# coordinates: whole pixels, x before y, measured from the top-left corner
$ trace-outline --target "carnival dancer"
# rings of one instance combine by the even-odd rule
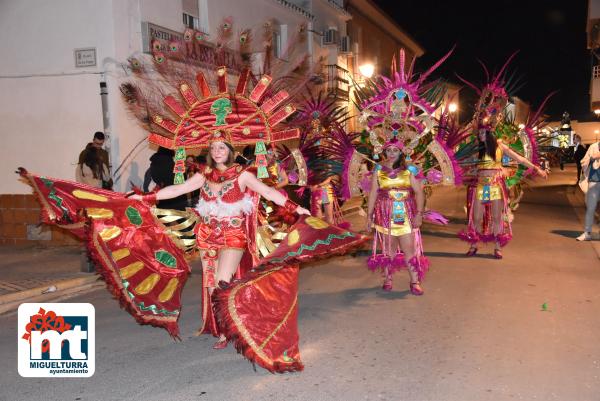
[[[288,210],[286,216],[308,212],[289,201],[282,193],[258,181],[268,176],[267,147],[299,138],[299,130],[286,122],[296,110],[291,100],[311,75],[303,66],[304,57],[289,57],[279,70],[274,63],[265,75],[255,76],[251,71],[250,31],[244,30],[240,35],[235,64],[241,68],[231,75],[226,66],[215,66],[215,83],[210,84],[193,54],[204,36],[199,32],[185,30],[184,44],[152,39],[150,56],[130,57],[129,68],[135,77],[120,87],[126,106],[148,133],[148,142],[174,151],[173,185],[151,194],[128,196],[78,183],[31,174],[21,167],[18,172],[32,187],[42,207],[42,220],[68,230],[85,241],[109,290],[138,323],[164,328],[175,338],[179,337],[178,321],[182,308],[181,293],[191,270],[188,261],[199,253],[203,266],[202,311],[203,325],[200,332],[219,336],[218,349],[225,346],[225,336],[245,358],[273,372],[301,371],[303,367],[300,357],[297,319],[299,263],[346,252],[365,241],[365,237],[310,216],[301,216],[292,222],[277,248],[261,258],[258,251],[258,203],[261,195]],[[195,189],[201,192],[196,208],[183,211],[160,209],[150,204],[156,199],[166,199]],[[210,148],[210,161],[190,177],[186,177],[186,152]],[[244,167],[233,163],[233,148],[241,149],[252,145],[256,167]],[[218,27],[224,43],[231,39],[233,29],[228,18]],[[306,30],[300,25],[297,36],[306,36]],[[271,34],[270,24],[265,24],[265,33]]]
[[[467,231],[460,232],[460,238],[470,243],[470,247],[466,255],[473,256],[478,252],[477,242],[495,242],[494,257],[499,260],[503,257],[501,249],[512,239],[512,230],[509,218],[509,197],[502,160],[504,155],[533,170],[543,178],[547,178],[546,171],[535,165],[527,159],[508,147],[502,140],[496,138],[491,129],[481,128],[477,136],[479,147],[476,176],[476,185],[469,190],[470,202]]]
[[[436,224],[447,224],[448,220],[437,212],[424,210],[424,181],[428,184],[456,185],[461,183],[461,171],[449,141],[455,137],[433,131],[440,125],[435,112],[439,107],[443,89],[434,84],[424,84],[427,77],[449,56],[450,52],[422,74],[414,74],[412,63],[410,69],[405,70],[405,51],[400,49],[398,69],[393,62],[391,78],[380,77],[356,88],[357,102],[361,111],[360,121],[364,124],[372,150],[369,155],[358,151],[365,147],[354,141],[360,137],[353,135],[335,135],[332,157],[344,166],[342,176],[342,193],[346,198],[356,193],[362,163],[366,160],[377,163],[372,173],[368,199],[367,229],[374,229],[373,253],[366,264],[371,271],[382,271],[384,278],[383,289],[389,292],[392,288],[392,274],[399,269],[408,268],[410,279],[410,292],[415,295],[423,295],[421,283],[429,266],[428,259],[424,256],[420,228],[423,220]],[[384,162],[379,162],[381,156],[385,157]],[[430,95],[437,92],[438,97]]]
[[[289,179],[285,169],[282,168],[281,162],[278,159],[277,161],[276,152],[271,148],[267,150],[267,157],[266,157],[268,165],[267,166],[269,177],[262,181],[266,184],[277,189],[282,189],[289,184]]]
[[[330,224],[334,224],[334,204],[336,201],[333,186],[331,182],[334,176],[330,176],[322,182],[317,185],[310,186],[311,192],[311,213],[317,217],[322,218]]]
[[[315,95],[309,91],[300,107],[294,122],[302,130],[298,149],[304,160],[295,160],[290,157],[290,152],[283,149],[283,153],[290,161],[294,160],[298,171],[306,170],[307,176],[306,185],[310,190],[310,206],[311,214],[317,217],[322,218],[330,224],[346,224],[343,220],[336,188],[339,184],[339,175],[343,167],[343,163],[338,163],[332,159],[329,150],[332,145],[334,131],[343,130],[343,123],[349,118],[347,109],[339,106],[335,99],[327,96],[322,90]],[[299,191],[304,193],[305,187]]]
[[[195,209],[201,220],[194,226],[203,269],[203,285],[211,296],[217,285],[226,287],[234,275],[238,278],[242,276],[239,268],[242,257],[247,247],[246,217],[255,211],[256,205],[254,201],[256,193],[293,213],[310,215],[309,211],[295,204],[279,191],[262,183],[253,173],[234,162],[234,147],[226,142],[219,141],[211,143],[206,166],[182,184],[169,186],[149,195],[133,195],[132,198],[152,202],[172,198],[200,189],[200,198]],[[214,345],[215,350],[225,348],[228,341],[219,329],[213,314],[208,313],[199,334],[209,333],[220,338]]]
[[[543,107],[551,95],[547,96],[537,111],[531,114],[523,128],[516,135],[527,158],[518,153],[500,139],[501,134],[495,131],[503,131],[501,126],[506,116],[506,109],[511,89],[508,85],[509,80],[505,75],[506,68],[517,53],[513,53],[508,59],[496,75],[490,78],[487,68],[483,67],[489,82],[481,89],[459,77],[466,84],[475,90],[479,96],[471,126],[472,132],[476,135],[477,153],[474,168],[475,181],[467,188],[467,204],[468,222],[467,229],[459,232],[459,238],[471,244],[466,256],[471,257],[477,254],[479,242],[495,242],[494,257],[499,260],[503,257],[501,249],[513,238],[510,218],[509,195],[506,182],[508,175],[504,170],[509,159],[528,168],[526,172],[519,173],[519,178],[526,174],[535,173],[547,179],[547,172],[536,165],[538,156],[535,132],[542,122],[541,117]]]
[[[423,221],[424,205],[424,195],[422,181],[416,176],[417,168],[413,166],[407,166],[405,156],[402,152],[402,145],[398,140],[393,139],[384,145],[385,161],[377,165],[371,181],[371,188],[368,200],[367,225],[367,231],[375,230],[373,249],[373,255],[368,262],[371,269],[380,268],[384,274],[383,290],[392,291],[392,274],[401,268],[408,267],[411,294],[422,295],[424,292],[421,286],[421,281],[428,267],[427,258],[423,255],[419,229]],[[382,253],[376,254],[378,245]]]

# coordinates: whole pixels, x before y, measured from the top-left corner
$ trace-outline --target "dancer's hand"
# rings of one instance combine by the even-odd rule
[[[133,193],[132,195],[127,195],[126,197],[129,199],[138,200],[142,200],[142,195],[137,194]]]
[[[543,169],[539,167],[537,167],[537,171],[540,176],[545,179],[549,178],[547,172]]]
[[[300,206],[298,206],[295,211],[298,215],[311,215],[310,211]]]
[[[422,224],[422,214],[416,214],[413,220],[413,227],[416,228],[420,228]]]

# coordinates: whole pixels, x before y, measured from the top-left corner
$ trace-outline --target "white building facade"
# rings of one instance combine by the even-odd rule
[[[268,19],[276,24],[276,51],[282,52],[294,31],[302,24],[308,28],[309,37],[306,46],[314,61],[322,60],[323,64],[346,68],[346,48],[342,48],[346,22],[350,17],[340,0],[312,0],[308,1],[278,0],[55,0],[51,2],[39,0],[21,0],[0,3],[0,29],[3,39],[0,49],[4,55],[0,68],[0,131],[3,149],[0,161],[0,194],[28,194],[31,188],[19,181],[14,173],[16,167],[22,166],[33,172],[57,178],[73,180],[79,152],[90,142],[95,131],[104,131],[107,135],[106,147],[109,152],[113,171],[122,164],[114,190],[128,190],[130,182],[140,185],[154,150],[144,140],[147,134],[127,112],[120,95],[119,84],[132,77],[124,65],[128,57],[143,52],[153,34],[182,34],[187,25],[209,34],[209,41],[217,36],[218,27],[225,17],[231,17],[235,32],[244,28],[259,28]],[[101,95],[101,83],[105,88],[105,95]],[[29,31],[25,26],[37,26]]]

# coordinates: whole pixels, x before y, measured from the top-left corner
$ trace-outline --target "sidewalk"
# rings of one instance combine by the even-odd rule
[[[16,310],[21,302],[49,302],[54,300],[63,299],[99,286],[103,284],[95,273],[80,273],[81,246],[46,247],[35,245],[25,245],[23,246],[0,246],[0,314]]]

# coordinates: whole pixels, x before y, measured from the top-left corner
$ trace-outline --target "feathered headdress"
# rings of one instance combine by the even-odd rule
[[[419,75],[413,74],[414,58],[407,72],[405,68],[405,53],[402,48],[399,53],[399,68],[396,67],[394,58],[392,79],[383,76],[376,80],[370,80],[363,86],[357,85],[357,105],[361,111],[360,121],[366,124],[374,150],[375,155],[380,154],[388,141],[395,139],[397,143],[403,142],[405,152],[411,153],[418,144],[422,137],[433,130],[436,124],[434,113],[439,106],[444,93],[443,85],[425,84],[426,79],[451,55],[452,50],[425,72]]]
[[[173,42],[166,45],[157,39],[151,42],[152,64],[144,64],[143,58],[130,58],[130,68],[138,79],[121,85],[121,91],[129,109],[150,133],[149,141],[160,146],[176,150],[175,183],[184,182],[186,149],[207,148],[212,141],[225,141],[234,146],[256,145],[255,152],[259,179],[267,176],[266,145],[300,137],[299,130],[286,126],[284,122],[295,110],[292,99],[308,78],[305,70],[301,69],[305,60],[297,46],[290,46],[287,66],[279,68],[278,62],[266,62],[271,56],[267,45],[263,70],[271,72],[254,75],[250,72],[252,32],[248,29],[241,30],[238,41],[234,40],[232,19],[228,16],[219,27],[216,46],[203,43],[207,35],[191,30],[185,30],[182,43]],[[299,30],[297,38],[289,41],[297,45],[305,32]],[[210,46],[214,48],[211,54],[202,53]],[[227,45],[237,43],[237,50],[230,49]],[[205,78],[215,72],[215,81]],[[228,82],[232,77],[237,80],[232,85]],[[292,50],[298,54],[292,57]]]
[[[491,76],[487,67],[478,59],[484,71],[486,78],[486,82],[483,88],[479,88],[474,84],[468,81],[457,74],[458,79],[471,88],[475,90],[479,97],[475,110],[472,122],[473,128],[478,129],[482,128],[492,130],[503,120],[505,113],[505,109],[511,94],[516,91],[520,81],[513,76],[506,74],[506,69],[510,63],[518,53],[518,51],[513,53],[495,75]]]

